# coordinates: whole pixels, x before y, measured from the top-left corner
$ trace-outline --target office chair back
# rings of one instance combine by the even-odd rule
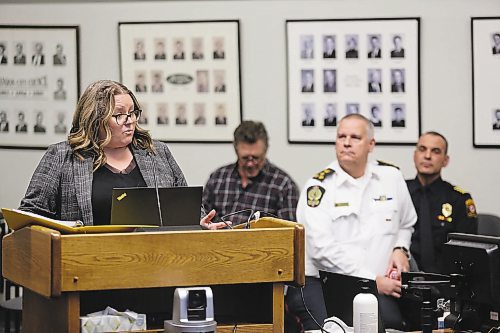
[[[493,236],[500,237],[500,217],[492,214],[478,214],[478,234],[483,235]]]

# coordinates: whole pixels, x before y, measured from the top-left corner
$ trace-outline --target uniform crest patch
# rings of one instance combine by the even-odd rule
[[[476,209],[475,204],[472,198],[465,200],[465,202],[467,214],[467,216],[472,218],[473,217],[477,217],[477,213]]]
[[[312,208],[319,206],[320,203],[323,197],[325,190],[323,187],[316,185],[309,187],[307,191],[307,205],[310,207],[314,207]]]

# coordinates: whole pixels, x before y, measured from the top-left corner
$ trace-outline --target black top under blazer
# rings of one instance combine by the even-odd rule
[[[33,175],[25,196],[21,201],[20,210],[31,212],[55,219],[72,221],[79,220],[88,226],[93,224],[93,219],[91,199],[93,175],[93,156],[88,156],[82,160],[74,155],[69,143],[65,141],[50,146],[39,163]],[[159,187],[188,186],[183,174],[166,144],[158,141],[152,141],[157,154],[150,154],[144,150],[131,146],[131,150],[147,187],[155,187],[155,173]]]

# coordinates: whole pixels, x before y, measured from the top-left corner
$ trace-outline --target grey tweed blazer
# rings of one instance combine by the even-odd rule
[[[66,141],[50,146],[34,172],[25,196],[22,200],[19,209],[39,214],[48,217],[61,220],[80,220],[86,225],[93,225],[93,220],[91,199],[93,175],[93,157],[88,157],[82,160],[74,156],[70,144]],[[132,151],[138,167],[148,187],[155,187],[155,172],[159,187],[188,186],[183,174],[166,144],[158,141],[153,141],[157,154],[150,154],[146,151],[132,147]]]

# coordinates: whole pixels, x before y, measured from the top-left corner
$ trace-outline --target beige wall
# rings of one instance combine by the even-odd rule
[[[119,80],[117,25],[119,21],[148,21],[234,19],[240,19],[242,89],[244,118],[264,121],[271,136],[269,158],[288,171],[301,187],[308,177],[319,171],[334,158],[334,148],[326,145],[292,145],[287,143],[286,120],[286,74],[285,19],[398,17],[421,17],[421,102],[423,131],[434,130],[442,132],[450,141],[451,164],[444,170],[444,178],[470,191],[476,201],[479,211],[500,214],[500,149],[473,149],[472,143],[471,51],[470,16],[500,16],[500,1],[496,0],[358,0],[344,1],[340,0],[310,1],[306,0],[236,1],[147,1],[99,3],[0,4],[0,24],[44,24],[80,26],[81,66],[81,81],[83,88],[94,80],[104,78]],[[42,155],[41,151],[0,149],[0,206],[16,207],[24,193],[31,175]],[[171,149],[191,185],[204,184],[210,172],[220,165],[235,160],[231,144],[171,144]],[[385,147],[376,147],[373,157],[399,164],[406,178],[415,176],[412,158],[413,147]],[[266,89],[261,88],[262,82],[266,82]]]

